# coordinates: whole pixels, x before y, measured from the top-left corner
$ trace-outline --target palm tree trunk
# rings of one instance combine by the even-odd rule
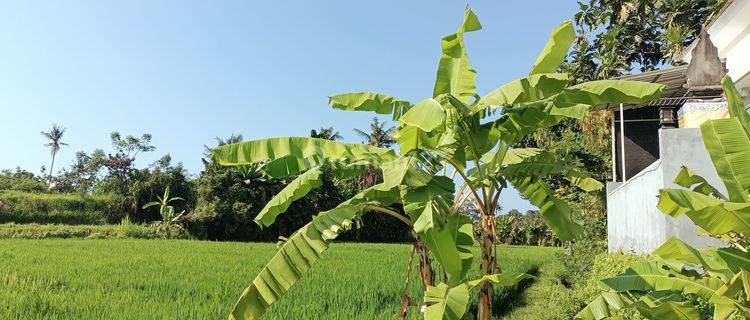
[[[48,186],[51,186],[52,180],[52,174],[55,161],[56,152],[53,152],[52,155],[51,165],[50,166],[48,178]]]

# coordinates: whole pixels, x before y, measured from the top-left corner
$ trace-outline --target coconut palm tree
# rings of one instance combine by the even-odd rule
[[[395,127],[391,126],[386,128],[387,122],[380,122],[377,117],[373,117],[372,122],[370,126],[370,133],[368,133],[358,129],[353,129],[355,133],[362,137],[365,140],[362,142],[372,146],[381,147],[388,147],[395,143],[395,139],[391,135]]]
[[[387,122],[380,122],[377,117],[373,117],[370,127],[370,133],[368,133],[358,129],[353,129],[356,134],[363,138],[364,142],[362,143],[377,147],[388,148],[397,141],[390,135],[396,128],[392,126],[386,128]],[[361,180],[363,188],[367,188],[375,185],[380,178],[380,174],[372,168],[368,168],[363,175]]]
[[[314,138],[318,138],[328,140],[335,141],[339,141],[343,139],[343,135],[342,137],[337,130],[336,132],[333,127],[323,128],[322,126],[319,130],[313,129],[310,132],[310,137]]]
[[[49,132],[41,132],[41,135],[51,141],[43,146],[50,147],[51,151],[51,163],[49,171],[49,181],[51,182],[52,175],[56,154],[60,150],[61,146],[67,146],[68,144],[61,141],[66,129],[59,125],[53,123],[52,128]]]
[[[231,133],[231,135],[227,138],[226,139],[218,137],[215,137],[215,141],[217,142],[217,146],[222,146],[228,144],[238,143],[243,141],[244,139],[243,135],[239,134]],[[206,145],[204,145],[204,159],[209,159],[210,157],[210,152],[211,148]]]

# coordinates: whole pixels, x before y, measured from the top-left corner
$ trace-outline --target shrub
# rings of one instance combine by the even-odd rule
[[[119,221],[121,217],[120,201],[116,197],[107,195],[84,196],[73,194],[61,194],[33,193],[7,190],[0,192],[0,223],[10,222],[23,223],[33,223],[68,224],[72,225],[81,224],[98,224],[115,223]]]
[[[528,211],[525,215],[516,210],[511,210],[506,214],[495,217],[497,237],[500,243],[510,245],[550,246],[559,246],[563,243],[552,231],[538,211]]]
[[[560,279],[570,284],[575,282],[588,276],[591,271],[595,261],[600,255],[605,255],[607,250],[606,241],[602,241],[591,239],[582,239],[572,244],[572,254],[564,259],[562,261],[564,273],[560,275]]]
[[[263,241],[277,241],[279,236],[289,236],[294,231],[312,220],[312,216],[334,207],[340,202],[362,190],[354,181],[337,178],[329,174],[323,176],[323,186],[310,192],[304,197],[292,203],[286,213],[277,218],[277,223],[261,229],[253,220],[272,196],[282,190],[285,184],[290,182],[291,178],[275,179],[266,177],[260,172],[251,168],[227,168],[211,165],[194,181],[196,197],[196,209],[186,214],[184,220],[191,234],[203,239],[218,240]],[[342,241],[372,242],[406,242],[411,239],[410,228],[396,219],[379,215],[367,215],[358,223],[365,227],[341,236]]]
[[[0,171],[0,190],[11,190],[31,192],[41,192],[47,189],[46,185],[42,180],[42,179],[30,172],[16,168],[15,171],[7,170]]]
[[[51,238],[87,238],[91,239],[114,238],[168,239],[182,239],[189,238],[188,234],[178,226],[170,226],[158,224],[141,225],[137,224],[103,225],[83,225],[19,224],[10,223],[6,224],[0,224],[0,238],[42,239]]]
[[[533,284],[522,294],[520,306],[508,312],[504,318],[511,319],[571,319],[593,298],[601,292],[598,284],[600,279],[613,276],[622,272],[633,263],[645,259],[640,256],[618,253],[605,253],[602,242],[593,241],[579,241],[573,244],[573,253],[570,257],[560,254],[558,258],[542,266],[538,277]],[[625,310],[617,315],[612,319],[640,319],[637,314],[631,311]]]

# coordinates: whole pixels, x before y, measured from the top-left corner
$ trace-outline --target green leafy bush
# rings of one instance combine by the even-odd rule
[[[498,216],[495,219],[498,242],[507,245],[551,246],[558,246],[562,245],[562,241],[555,234],[538,211],[528,211],[525,215],[516,210],[511,210],[506,214]]]
[[[83,196],[75,194],[63,194],[33,193],[18,191],[7,191],[0,191],[0,223],[13,222],[19,223],[62,224],[74,225],[79,224],[96,224],[117,223],[121,218],[122,214],[117,197],[106,195]]]
[[[263,208],[266,203],[288,183],[294,179],[288,178],[273,178],[263,175],[260,171],[250,167],[229,168],[209,165],[194,182],[197,200],[195,210],[186,214],[184,222],[192,234],[200,238],[214,240],[269,241],[277,241],[279,236],[288,235],[312,220],[313,215],[321,211],[328,210],[362,190],[353,179],[339,179],[329,174],[322,174],[322,186],[314,190],[291,204],[286,214],[279,216],[277,223],[262,229],[252,220]],[[379,215],[363,216],[360,222],[363,227],[341,236],[342,241],[373,242],[407,242],[411,240],[410,228],[393,217]]]
[[[41,192],[47,189],[47,187],[41,178],[30,172],[18,168],[13,171],[11,170],[4,170],[0,171],[0,190],[13,190],[31,192]]]
[[[601,292],[598,286],[599,279],[612,276],[622,272],[631,264],[644,259],[640,256],[616,253],[614,254],[602,253],[601,245],[592,242],[579,245],[574,244],[574,252],[570,257],[558,252],[557,258],[541,266],[539,275],[533,285],[529,286],[517,300],[517,306],[506,313],[503,318],[510,319],[560,320],[571,319],[593,298]],[[615,315],[614,319],[640,319],[632,312],[626,311]]]
[[[588,276],[591,272],[597,258],[601,255],[606,254],[607,250],[607,246],[606,241],[604,241],[593,239],[582,239],[572,243],[572,254],[564,258],[562,262],[565,273],[560,276],[561,280],[571,284]]]
[[[159,224],[152,224],[144,225],[125,223],[118,225],[73,225],[31,224],[19,224],[9,223],[7,224],[0,224],[0,239],[7,238],[30,239],[65,238],[81,238],[96,239],[119,238],[158,239],[184,239],[189,238],[188,233],[178,226],[171,226]]]

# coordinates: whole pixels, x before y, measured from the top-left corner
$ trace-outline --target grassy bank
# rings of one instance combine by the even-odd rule
[[[155,224],[141,224],[123,223],[115,225],[76,225],[44,224],[23,224],[8,223],[4,224],[0,224],[0,239],[41,239],[70,238],[103,239],[136,238],[134,239],[182,239],[190,237],[185,231],[176,226],[167,226]]]
[[[601,279],[612,277],[623,272],[642,257],[617,253],[609,254],[603,253],[591,258],[585,270],[576,270],[578,266],[571,267],[570,261],[560,260],[554,260],[541,266],[540,275],[537,280],[513,301],[513,307],[505,314],[505,318],[512,319],[559,320],[571,319],[595,297],[602,291],[599,283]],[[625,320],[642,319],[632,310],[624,310],[611,319],[614,320]]]
[[[61,224],[75,225],[82,224],[93,225],[119,222],[121,215],[118,201],[111,196],[99,195],[60,194],[42,193],[35,193],[5,190],[0,192],[0,223],[7,223],[11,222],[18,223]]]
[[[224,319],[238,296],[276,250],[274,244],[204,242],[184,240],[89,240],[81,239],[31,240],[0,240],[0,313],[2,319]],[[333,245],[309,276],[296,286],[282,302],[272,307],[265,319],[395,319],[398,311],[409,246],[392,244],[363,244],[343,243]],[[500,260],[505,270],[527,271],[555,258],[559,248],[499,247]],[[411,291],[411,296],[422,298],[416,282]],[[511,287],[506,295],[514,294]]]

